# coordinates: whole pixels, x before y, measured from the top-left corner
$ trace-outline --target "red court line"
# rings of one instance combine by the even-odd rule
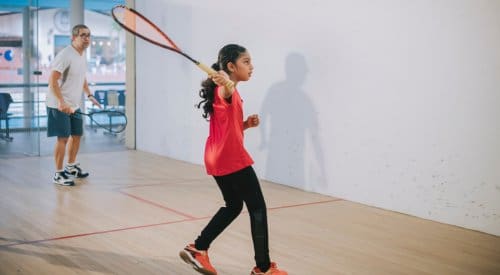
[[[135,199],[144,203],[155,206],[160,208],[177,214],[187,218],[190,219],[195,219],[197,218],[190,215],[162,205],[158,203],[156,203],[152,201],[147,200],[141,197],[134,195],[128,193],[120,190],[119,192],[127,196]]]
[[[171,221],[153,224],[144,225],[129,227],[86,233],[44,239],[29,241],[22,241],[6,244],[0,245],[0,248],[20,245],[27,244],[34,244],[46,242],[66,239],[70,239],[94,235],[97,235],[130,230],[152,227],[156,226],[187,222],[206,219],[210,218],[213,216],[199,217],[194,217],[164,206],[143,199],[139,197],[128,194],[122,191],[119,191],[122,193],[148,203],[162,208],[182,215],[189,218],[183,220]],[[305,206],[342,201],[344,199],[331,199],[333,200],[320,201],[298,204],[281,206],[268,208],[269,211],[277,210],[281,209]]]
[[[179,223],[187,221],[191,221],[205,219],[210,217],[200,217],[202,218],[187,219],[172,221],[165,222],[153,224],[144,225],[129,227],[115,229],[85,233],[58,237],[29,241],[20,241],[8,244],[0,245],[0,248],[20,245],[27,244],[33,244],[46,242],[59,240],[76,238],[94,235],[96,235],[124,231],[151,227],[163,225]]]
[[[299,204],[289,205],[274,207],[270,207],[266,209],[270,210],[274,210],[288,208],[304,206],[327,203],[339,201],[343,201],[343,199],[340,199],[336,198],[338,199],[333,199],[329,200],[312,202]]]
[[[118,192],[142,202],[169,211],[190,219],[196,219],[196,217],[190,215],[171,208],[164,206],[160,204],[143,198],[139,196],[133,195],[124,191],[120,190],[118,190]],[[298,204],[285,206],[266,208],[269,210],[288,208],[292,207],[305,206],[309,205],[327,203],[337,201],[341,201],[344,199],[340,199],[336,198],[337,199],[333,199],[324,201],[320,201],[308,203]],[[148,186],[149,185],[133,185],[122,188],[123,189],[124,189],[140,187]],[[162,184],[151,184],[149,186],[164,185]],[[246,214],[246,211],[241,212]]]

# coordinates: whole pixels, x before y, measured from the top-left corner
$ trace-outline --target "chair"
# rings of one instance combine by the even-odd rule
[[[122,90],[108,90],[106,94],[107,102],[107,109],[115,110],[124,112],[124,91]],[[108,115],[109,121],[109,126],[111,129],[113,122],[113,117],[118,116],[116,115],[110,114]]]
[[[104,109],[106,108],[108,104],[107,93],[109,91],[105,90],[96,90],[94,93],[94,95],[95,99],[99,102]]]
[[[110,90],[108,91],[107,92],[107,103],[109,108],[112,109],[117,109],[119,105],[119,93],[115,90]]]
[[[117,91],[118,93],[118,105],[121,107],[119,108],[125,109],[125,101],[126,97],[125,90],[119,90]]]
[[[1,130],[1,121],[5,119],[6,129],[6,134],[4,135],[0,135],[0,139],[2,139],[8,141],[12,141],[13,137],[10,136],[9,121],[10,117],[12,114],[8,112],[9,107],[10,105],[13,101],[11,95],[8,93],[0,93],[0,132]]]
[[[125,90],[97,90],[94,92],[94,96],[99,103],[101,104],[103,109],[112,110],[124,111],[125,107]],[[109,126],[111,129],[113,122],[113,117],[117,115],[109,114],[108,119]],[[91,120],[91,128],[93,128],[93,124]],[[111,133],[105,132],[106,135]]]
[[[125,108],[125,90],[97,90],[94,92],[94,96],[99,103],[101,104],[103,109],[117,109],[124,110]]]
[[[103,109],[106,109],[108,104],[107,95],[107,90],[97,90],[95,91],[94,92],[94,97],[101,105]],[[99,110],[100,109],[93,106],[87,110],[91,111],[89,112],[94,112]],[[98,129],[94,128],[94,124],[92,120],[90,120],[90,128],[94,130],[95,133],[97,130]]]

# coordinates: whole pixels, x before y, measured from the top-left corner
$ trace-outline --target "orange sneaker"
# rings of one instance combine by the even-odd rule
[[[262,272],[258,267],[254,267],[250,275],[288,275],[288,273],[286,271],[278,269],[276,263],[272,261],[270,267],[267,272]]]
[[[180,257],[187,263],[191,265],[196,271],[205,275],[218,275],[215,269],[210,263],[207,251],[202,251],[195,248],[194,244],[189,244],[179,253]]]

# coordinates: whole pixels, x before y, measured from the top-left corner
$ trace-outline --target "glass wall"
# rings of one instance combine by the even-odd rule
[[[40,6],[37,1],[11,1],[0,0],[0,158],[24,156],[51,155],[56,138],[46,138],[46,116],[45,97],[48,91],[48,79],[50,75],[50,64],[59,51],[71,43],[69,7],[57,7],[61,3],[66,1],[43,1],[45,6]],[[91,90],[100,92],[119,91],[126,95],[125,86],[125,32],[115,24],[110,14],[111,5],[124,4],[117,1],[100,1],[98,6],[96,1],[85,1],[84,22],[92,31],[91,45],[86,51],[88,66],[87,77]],[[115,135],[91,128],[88,121],[80,152],[87,152],[110,150],[124,150],[124,137]],[[106,105],[105,108],[120,108],[124,111],[124,103],[117,106]],[[84,105],[88,110],[92,107],[90,102],[85,101]],[[33,6],[33,2],[38,4]]]

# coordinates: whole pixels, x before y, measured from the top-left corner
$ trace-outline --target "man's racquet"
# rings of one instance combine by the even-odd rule
[[[104,110],[94,111],[89,113],[85,113],[77,110],[71,115],[76,116],[83,115],[88,117],[91,121],[91,125],[95,125],[102,128],[107,131],[114,133],[120,133],[124,131],[127,125],[127,118],[124,112],[113,110]]]
[[[112,9],[112,15],[114,19],[119,25],[132,34],[160,47],[164,48],[177,53],[187,58],[210,76],[212,76],[218,72],[194,59],[185,53],[157,26],[144,16],[135,10],[119,4]],[[231,80],[226,85],[227,89],[231,89],[235,86]]]

